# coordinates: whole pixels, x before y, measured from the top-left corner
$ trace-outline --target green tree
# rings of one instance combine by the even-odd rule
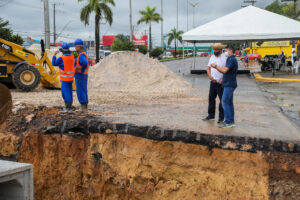
[[[173,41],[174,41],[175,47],[175,55],[177,51],[178,42],[177,44],[177,42],[178,40],[181,44],[182,42],[182,34],[185,32],[181,31],[177,31],[176,28],[174,28],[167,34],[168,40],[168,44],[169,46],[172,42]]]
[[[292,18],[294,17],[294,3],[280,3],[280,1],[278,0],[274,0],[274,2],[267,6],[265,9],[272,12],[282,15],[287,17]],[[297,12],[296,17],[297,21],[300,15],[300,11],[298,9]]]
[[[137,45],[136,48],[140,50],[139,51],[145,55],[146,53],[147,55],[148,49],[147,51],[147,46],[145,45]]]
[[[156,58],[160,56],[162,53],[163,55],[164,50],[160,48],[156,48],[150,51],[150,56]]]
[[[131,40],[130,39],[129,36],[125,36],[124,34],[119,34],[115,36],[117,37],[115,38],[117,38],[123,42],[127,42]]]
[[[1,18],[0,19],[0,36],[1,38],[14,43],[21,45],[25,42],[24,41],[21,36],[17,34],[13,34],[13,31],[12,30],[8,28],[9,22]]]
[[[134,51],[135,49],[134,43],[129,41],[130,40],[126,41],[122,41],[121,39],[117,38],[115,38],[115,39],[112,46],[111,45],[111,50],[112,52],[117,51]]]
[[[114,0],[85,0],[88,2],[81,10],[80,16],[80,20],[85,24],[83,25],[89,25],[89,20],[90,14],[94,12],[95,14],[95,30],[96,50],[96,62],[99,62],[99,58],[100,34],[100,21],[101,19],[105,19],[108,23],[111,26],[113,22],[113,13],[110,7],[111,4],[111,6],[115,6],[115,4]],[[78,0],[80,2],[84,0]]]
[[[147,24],[149,24],[149,38],[150,42],[149,47],[150,52],[152,49],[152,43],[151,26],[152,22],[154,22],[158,23],[158,22],[163,20],[163,19],[160,15],[160,14],[156,12],[156,7],[151,8],[150,6],[146,6],[146,9],[141,11],[140,10],[141,17],[138,21],[137,24],[140,24],[144,22]]]

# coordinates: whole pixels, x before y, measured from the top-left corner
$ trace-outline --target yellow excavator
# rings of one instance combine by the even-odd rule
[[[48,57],[47,53],[45,50],[43,41],[41,41],[41,58],[37,58],[35,53],[16,44],[5,40],[0,38],[0,82],[13,83],[15,87],[20,89],[24,91],[30,91],[34,89],[41,83],[42,86],[49,88],[61,88],[61,83],[59,79],[59,71],[53,67],[51,62]]]

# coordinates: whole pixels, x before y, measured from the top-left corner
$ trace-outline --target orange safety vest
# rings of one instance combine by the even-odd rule
[[[64,70],[60,69],[60,80],[63,81],[73,81],[74,79],[75,72],[74,61],[75,59],[73,55],[68,56],[64,55],[63,54],[62,58],[64,66]]]
[[[88,62],[88,57],[86,53],[85,52],[81,52],[78,56],[77,58],[76,65],[76,73],[84,74],[88,74],[89,66],[88,68],[88,64],[84,72],[83,73],[81,72],[82,68],[82,67],[79,62],[79,59],[80,55],[84,54],[86,57],[86,58]]]

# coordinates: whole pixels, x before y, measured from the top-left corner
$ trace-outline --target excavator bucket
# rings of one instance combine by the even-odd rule
[[[9,115],[11,111],[12,107],[12,99],[11,94],[9,90],[5,85],[1,84],[0,85],[0,124],[2,124],[6,119]]]

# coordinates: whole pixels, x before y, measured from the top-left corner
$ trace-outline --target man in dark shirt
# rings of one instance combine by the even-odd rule
[[[226,67],[220,67],[214,64],[210,66],[216,69],[220,72],[224,74],[223,78],[223,82],[222,85],[224,89],[222,99],[222,103],[224,111],[225,120],[223,124],[219,127],[222,128],[231,128],[235,126],[234,111],[233,96],[234,92],[237,87],[237,81],[236,77],[238,69],[238,63],[234,55],[235,49],[233,46],[229,45],[225,48],[226,52],[225,54],[229,57],[228,58],[226,63]]]

